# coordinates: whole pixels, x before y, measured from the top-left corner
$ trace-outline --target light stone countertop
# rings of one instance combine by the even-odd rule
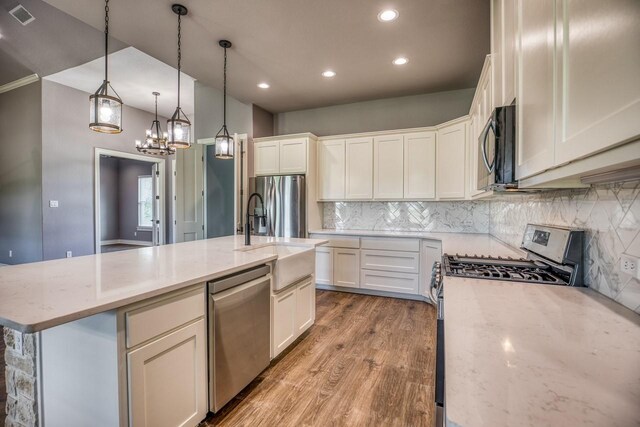
[[[640,316],[591,289],[460,278],[445,276],[444,288],[445,344],[445,395],[447,426],[486,426],[640,426]]]
[[[4,267],[0,268],[0,324],[24,332],[35,332],[95,314],[111,310],[166,293],[272,261],[278,257],[260,251],[249,253],[237,249],[245,248],[243,235],[226,237],[116,252]],[[252,246],[256,247],[276,242],[313,248],[327,241],[315,239],[289,239],[252,236]]]
[[[470,254],[487,255],[507,257],[524,257],[523,251],[514,248],[488,234],[482,233],[462,233],[440,232],[403,231],[361,230],[324,229],[309,231],[310,234],[348,236],[399,238],[411,238],[435,240],[441,241],[442,245],[443,253],[450,254]]]

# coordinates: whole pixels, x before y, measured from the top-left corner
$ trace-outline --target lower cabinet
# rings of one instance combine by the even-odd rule
[[[315,289],[313,276],[309,276],[299,281],[281,292],[272,295],[272,314],[273,318],[272,327],[272,358],[276,357],[299,337],[303,333],[312,326],[315,320]]]
[[[393,272],[372,270],[362,269],[361,274],[361,288],[387,292],[414,294],[419,294],[419,274],[413,274]]]
[[[316,248],[316,274],[315,278],[317,284],[326,285],[333,285],[333,263],[334,249],[329,247],[320,246]]]
[[[360,265],[360,250],[358,249],[334,248],[333,267],[333,284],[336,286],[357,288],[359,285],[360,273],[359,275]]]
[[[130,411],[130,426],[172,426],[196,426],[206,417],[207,411],[206,327],[204,318],[160,338],[129,353],[127,357]]]

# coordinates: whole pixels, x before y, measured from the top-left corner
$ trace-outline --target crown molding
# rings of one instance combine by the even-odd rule
[[[18,88],[35,82],[40,79],[37,74],[33,74],[11,82],[4,85],[0,86],[0,94],[13,90]]]

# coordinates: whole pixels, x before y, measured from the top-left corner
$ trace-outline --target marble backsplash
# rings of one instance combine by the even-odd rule
[[[506,195],[490,202],[490,234],[515,247],[520,245],[524,228],[527,223],[535,223],[576,227],[584,229],[586,233],[585,246],[585,280],[587,285],[633,310],[640,313],[640,280],[620,272],[620,259],[623,252],[640,258],[640,181],[595,186],[584,190],[560,190],[524,195]]]
[[[334,229],[376,230],[450,232],[489,233],[489,203],[482,201],[464,201],[462,202],[338,202],[324,203],[323,227]]]

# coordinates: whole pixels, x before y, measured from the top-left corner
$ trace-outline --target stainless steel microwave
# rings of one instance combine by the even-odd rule
[[[479,137],[478,146],[479,150],[478,157],[478,164],[477,189],[482,190],[490,190],[503,191],[514,190],[518,188],[516,177],[516,105],[498,107],[494,110]]]

